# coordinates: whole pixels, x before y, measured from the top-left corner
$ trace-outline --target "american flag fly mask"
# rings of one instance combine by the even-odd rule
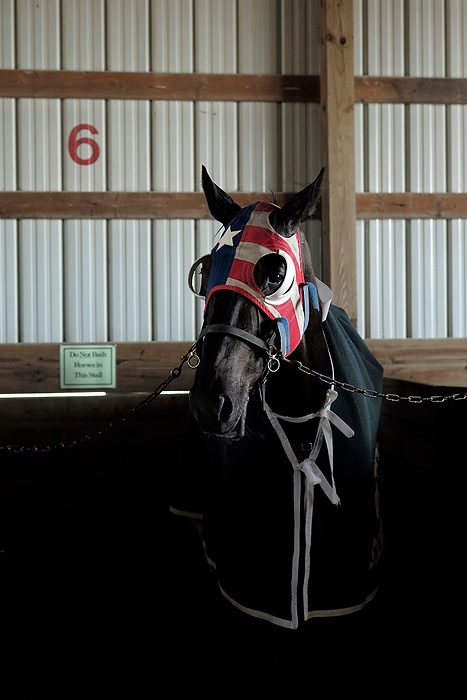
[[[286,238],[277,233],[272,227],[269,221],[269,215],[277,206],[266,202],[257,202],[241,210],[224,231],[219,241],[213,249],[211,255],[212,261],[206,294],[206,308],[212,293],[222,290],[235,291],[244,296],[256,305],[270,318],[277,322],[277,328],[280,338],[281,352],[286,356],[292,353],[299,344],[308,323],[310,299],[315,310],[319,308],[318,295],[315,285],[306,282],[303,275],[300,238],[298,229],[293,236]],[[279,289],[269,296],[265,296],[256,283],[254,277],[255,266],[262,257],[274,253],[281,255],[286,260],[286,272],[284,280]]]

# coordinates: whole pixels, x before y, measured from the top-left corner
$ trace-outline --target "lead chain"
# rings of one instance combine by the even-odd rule
[[[142,401],[117,420],[110,423],[101,430],[93,434],[87,434],[81,438],[68,443],[47,444],[31,446],[17,445],[0,445],[0,451],[20,453],[29,452],[47,452],[59,449],[66,449],[77,446],[85,442],[97,439],[118,425],[132,418],[135,414],[148,405],[175,379],[181,375],[183,366],[186,362],[192,369],[196,369],[200,361],[196,351],[196,341],[182,358],[179,365],[171,370],[170,375],[150,394]],[[451,400],[458,401],[467,400],[467,392],[463,394],[457,393],[449,395],[434,395],[427,397],[423,397],[416,395],[402,396],[391,393],[380,393],[375,390],[358,388],[349,383],[342,382],[304,366],[300,361],[290,360],[274,347],[270,345],[268,367],[271,372],[278,372],[280,360],[284,360],[306,374],[317,378],[326,384],[335,386],[352,393],[358,393],[368,398],[380,398],[392,402],[408,401],[408,403],[419,404],[424,402],[441,403]]]
[[[19,445],[0,445],[0,451],[4,451],[18,453],[33,452],[40,453],[53,451],[57,449],[68,449],[99,438],[117,426],[132,418],[135,414],[148,405],[167,388],[170,383],[181,375],[183,366],[187,362],[191,368],[198,365],[192,363],[197,356],[195,351],[196,343],[194,343],[186,354],[182,357],[178,366],[173,368],[168,376],[155,390],[139,403],[118,419],[106,425],[103,429],[92,434],[87,434],[80,438],[68,443],[63,442],[55,444],[47,444],[31,446]]]
[[[282,355],[282,359],[293,365],[306,374],[317,377],[321,381],[327,384],[335,386],[352,393],[358,393],[369,398],[380,398],[392,402],[408,401],[408,403],[419,404],[424,402],[443,403],[450,400],[459,401],[467,399],[467,392],[464,394],[457,393],[449,395],[434,395],[426,397],[422,397],[417,395],[402,396],[394,393],[382,393],[375,390],[358,388],[349,383],[341,382],[309,368],[308,368],[298,361],[289,360]]]

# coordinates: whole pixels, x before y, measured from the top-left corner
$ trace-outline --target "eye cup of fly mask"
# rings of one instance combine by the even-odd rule
[[[285,266],[285,271],[284,276],[280,284],[276,290],[270,294],[264,296],[265,302],[274,305],[281,304],[288,300],[292,292],[295,278],[295,266],[290,256],[286,252],[281,250],[275,253],[270,253],[262,256],[255,266],[254,275],[255,282],[259,288],[265,277],[273,277],[282,275]]]

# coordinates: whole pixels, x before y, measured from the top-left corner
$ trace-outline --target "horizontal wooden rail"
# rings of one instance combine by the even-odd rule
[[[424,104],[467,104],[467,81],[463,78],[431,78],[409,77],[384,77],[360,76],[355,78],[355,102],[367,103]]]
[[[295,75],[217,74],[183,73],[59,71],[39,70],[0,70],[0,97],[22,97],[49,98],[161,100],[206,101],[261,101],[284,102],[319,102],[319,76]]]
[[[356,198],[356,205],[357,219],[410,219],[414,218],[433,219],[444,219],[467,218],[467,194],[461,193],[357,193]]]
[[[48,70],[22,70],[0,70],[0,97],[26,98],[121,99],[154,100],[213,101],[320,102],[320,76],[296,75],[174,73]],[[467,80],[460,78],[428,78],[355,76],[355,101],[365,103],[467,104]]]
[[[0,344],[0,393],[56,392],[60,392],[60,374],[59,345],[55,343],[21,343],[17,344]],[[105,389],[110,393],[151,392],[168,377],[172,369],[178,365],[181,358],[191,346],[190,342],[148,342],[144,343],[116,343],[117,383],[116,389]],[[193,380],[194,372],[186,364],[180,377],[174,380],[170,389],[185,390],[190,388]]]
[[[438,386],[467,387],[467,339],[424,339],[376,340],[372,339],[365,342],[383,366],[387,377]],[[60,390],[59,345],[53,343],[0,344],[0,393],[56,392]],[[187,351],[191,342],[175,342],[117,343],[117,388],[106,392],[111,393],[151,392],[168,377],[173,367],[178,366],[180,359]],[[193,383],[194,371],[185,365],[180,378],[175,379],[169,387],[175,390],[188,390]]]
[[[389,378],[398,379],[434,386],[467,387],[467,339],[449,338],[447,339],[376,339],[366,340],[367,345],[383,366],[385,376]]]
[[[9,219],[21,219],[25,218],[38,219],[203,219],[212,218],[207,206],[204,194],[199,192],[181,193],[137,192],[16,192],[0,192],[0,218]],[[233,198],[241,207],[259,200],[271,200],[271,193],[232,193]],[[279,192],[274,194],[279,202],[288,199],[292,194]]]
[[[197,192],[162,193],[158,192],[41,192],[15,191],[11,192],[0,192],[0,218],[7,219],[202,219],[211,218],[203,193]],[[436,219],[467,218],[467,194],[455,193],[358,193],[356,197],[356,214],[358,219]],[[271,200],[271,192],[231,193],[234,198],[242,207],[259,200]],[[279,205],[291,197],[292,193],[276,192],[276,197]],[[316,218],[321,215],[318,207]]]

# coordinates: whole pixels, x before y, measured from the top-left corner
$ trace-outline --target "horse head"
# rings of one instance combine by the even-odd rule
[[[312,215],[320,195],[324,168],[314,182],[294,196],[282,207],[266,202],[258,202],[242,208],[225,192],[213,182],[203,166],[202,183],[210,212],[224,227],[222,235],[210,254],[197,261],[190,272],[190,288],[194,270],[201,264],[201,286],[199,295],[206,298],[203,327],[197,349],[200,361],[190,395],[190,409],[204,432],[230,438],[240,437],[244,434],[247,405],[251,391],[266,377],[271,348],[279,350],[282,355],[307,362],[314,353],[316,361],[327,356],[321,325],[321,308],[308,245],[298,226]],[[272,380],[272,392],[283,393],[284,373],[281,368],[281,381]],[[316,397],[319,405],[325,390],[321,388]],[[329,370],[329,366],[320,364],[319,371]],[[308,378],[308,393],[314,380]],[[268,377],[268,392],[271,381]]]

